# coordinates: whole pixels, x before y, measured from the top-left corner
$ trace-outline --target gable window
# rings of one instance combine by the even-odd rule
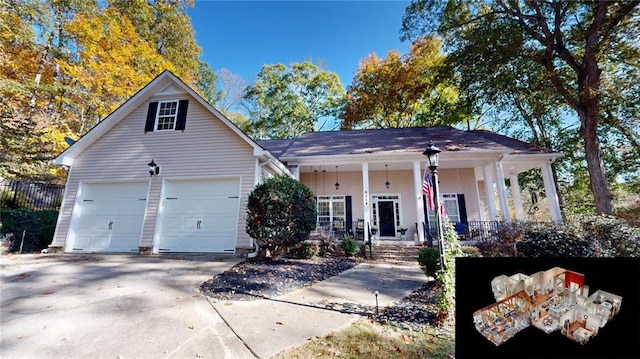
[[[178,101],[167,101],[165,102],[159,102],[158,111],[156,119],[156,124],[155,128],[157,131],[164,130],[174,130],[176,122],[177,116],[178,105]]]
[[[184,131],[186,127],[186,119],[189,100],[169,100],[171,101],[150,102],[149,105],[145,126],[145,133],[148,132],[174,130]]]

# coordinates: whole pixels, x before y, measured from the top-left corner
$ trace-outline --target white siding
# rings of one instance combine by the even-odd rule
[[[254,187],[255,160],[252,147],[202,106],[193,98],[184,93],[180,95],[154,97],[135,110],[75,159],[67,184],[67,195],[62,206],[53,245],[61,245],[65,242],[74,205],[79,181],[101,181],[142,179],[149,180],[150,176],[146,164],[152,159],[161,167],[160,175],[151,179],[149,195],[141,242],[141,246],[150,246],[153,242],[159,198],[163,179],[175,178],[206,177],[229,175],[241,177],[241,194],[238,224],[238,235],[237,248],[251,247],[251,240],[245,232],[245,219],[247,196]],[[185,131],[144,132],[148,103],[167,99],[189,99],[189,105]]]

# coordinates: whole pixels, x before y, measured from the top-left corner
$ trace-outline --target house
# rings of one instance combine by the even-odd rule
[[[473,313],[473,320],[477,331],[496,345],[500,345],[522,330],[532,325],[548,334],[558,330],[566,337],[583,345],[597,334],[599,330],[619,312],[622,300],[620,296],[600,290],[589,295],[589,287],[585,285],[585,275],[558,267],[547,270],[538,272],[529,276],[519,273],[509,276],[502,275],[492,279],[491,286],[497,302]]]
[[[360,239],[369,239],[369,228],[378,227],[380,241],[400,241],[403,236],[400,225],[408,227],[407,236],[423,243],[430,233],[421,229],[422,223],[434,223],[434,212],[425,210],[422,188],[426,161],[423,150],[431,140],[442,150],[438,171],[440,192],[450,220],[465,234],[472,223],[511,222],[505,178],[511,179],[509,189],[515,210],[514,219],[524,220],[524,211],[516,174],[541,167],[551,220],[562,221],[550,165],[561,154],[511,138],[484,131],[464,131],[449,127],[390,129],[308,133],[294,139],[261,141],[252,140],[173,74],[165,71],[52,161],[56,164],[68,166],[69,173],[51,250],[71,252],[134,252],[139,253],[198,252],[237,253],[252,250],[254,241],[244,232],[247,196],[256,185],[269,176],[290,175],[307,185],[316,193],[318,201],[318,225],[337,234],[348,233],[361,234]]]
[[[383,129],[307,133],[291,140],[270,140],[257,142],[284,163],[297,179],[311,188],[318,196],[318,224],[330,228],[337,222],[340,229],[345,222],[347,231],[353,231],[359,220],[379,229],[377,236],[381,241],[402,239],[398,227],[402,225],[408,227],[407,236],[424,244],[425,236],[421,223],[429,223],[431,228],[435,222],[435,212],[427,211],[426,217],[422,183],[426,170],[426,158],[423,152],[431,141],[441,149],[438,172],[440,194],[450,221],[456,224],[460,234],[470,234],[470,225],[479,229],[498,221],[508,222],[526,219],[517,174],[536,168],[541,168],[551,220],[560,222],[562,219],[550,164],[562,155],[529,143],[482,130],[465,131],[446,126],[439,127]],[[515,211],[513,219],[509,211],[508,191],[511,195]],[[505,178],[510,180],[510,189],[505,186]],[[368,240],[369,230],[364,233]]]

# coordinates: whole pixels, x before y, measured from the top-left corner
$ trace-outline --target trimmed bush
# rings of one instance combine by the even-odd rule
[[[0,212],[0,219],[2,223],[0,230],[0,236],[11,233],[14,235],[13,240],[9,248],[9,252],[19,252],[23,233],[25,233],[22,252],[38,252],[43,249],[47,248],[52,241],[59,212],[50,210],[46,211],[12,210],[2,209]]]
[[[259,242],[262,257],[268,255],[272,258],[277,258],[290,247],[307,239],[310,233],[316,226],[316,204],[315,195],[308,187],[292,178],[284,176],[275,176],[258,185],[249,196],[247,207],[246,233]]]
[[[348,236],[344,236],[340,244],[341,248],[343,249],[345,254],[347,257],[351,257],[355,255],[359,250],[360,248],[359,243],[352,237],[354,236],[346,235]]]
[[[418,256],[418,262],[422,270],[426,276],[434,276],[439,267],[439,263],[440,259],[439,250],[433,247],[428,247],[421,250]]]

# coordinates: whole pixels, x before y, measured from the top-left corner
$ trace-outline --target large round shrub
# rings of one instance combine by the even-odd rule
[[[276,258],[288,248],[307,239],[310,233],[316,226],[316,202],[314,193],[305,185],[289,177],[283,176],[276,176],[269,179],[257,186],[249,196],[247,208],[246,233],[257,240],[261,248],[261,254],[266,255],[267,250],[272,258]]]

